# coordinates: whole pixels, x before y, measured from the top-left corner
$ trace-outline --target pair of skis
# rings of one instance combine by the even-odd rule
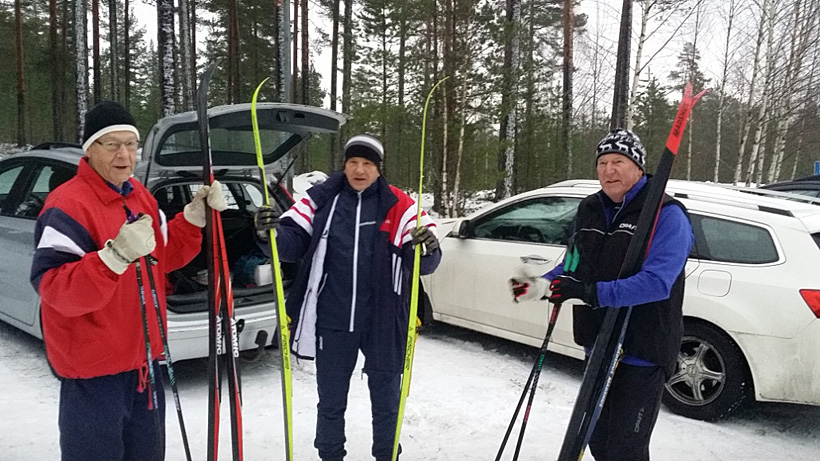
[[[598,333],[566,431],[558,461],[580,461],[591,437],[604,403],[617,366],[623,354],[622,348],[632,309],[632,306],[619,308],[607,308],[603,323]],[[664,197],[666,187],[690,112],[705,91],[693,96],[692,84],[687,82],[681,101],[679,109],[655,174],[648,186],[648,192],[632,238],[619,273],[619,279],[633,275],[640,270],[651,245]]]
[[[230,403],[230,412],[233,461],[242,461],[243,455],[241,396],[239,374],[236,362],[239,356],[238,332],[234,315],[233,296],[221,215],[208,207],[206,202],[206,219],[205,242],[208,268],[209,344],[209,412],[207,461],[216,461],[218,456],[220,410],[223,367],[227,368]],[[201,147],[204,153],[203,176],[205,185],[210,185],[214,182],[209,136],[207,90],[216,65],[212,63],[203,74],[197,93],[196,106]]]

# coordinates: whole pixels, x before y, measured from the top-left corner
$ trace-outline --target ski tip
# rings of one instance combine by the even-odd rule
[[[696,95],[692,98],[692,106],[694,106],[709,90],[710,89],[705,89],[701,91]]]
[[[261,81],[256,88],[253,94],[252,101],[252,106],[255,108],[256,103],[258,98],[258,95],[263,85],[268,81],[270,77],[267,77]]]

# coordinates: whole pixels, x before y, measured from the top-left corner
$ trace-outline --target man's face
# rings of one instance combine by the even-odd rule
[[[344,169],[344,173],[348,182],[353,189],[357,191],[362,191],[366,189],[375,182],[380,175],[379,169],[374,163],[367,159],[362,157],[352,157],[345,162]]]
[[[615,203],[621,203],[627,193],[640,179],[643,175],[643,171],[639,168],[637,164],[624,155],[617,153],[608,153],[600,156],[597,160],[597,170],[598,178],[604,193]]]
[[[129,179],[133,172],[136,164],[136,154],[138,145],[137,136],[131,131],[115,131],[102,136],[91,144],[86,151],[88,158],[89,165],[105,180],[116,186],[121,187],[125,181]]]

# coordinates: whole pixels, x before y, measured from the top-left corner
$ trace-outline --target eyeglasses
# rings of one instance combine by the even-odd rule
[[[107,152],[112,153],[119,151],[120,147],[125,146],[126,150],[130,152],[136,152],[138,147],[138,140],[130,140],[125,142],[115,141],[108,141],[102,142],[98,140],[93,141],[102,146]]]

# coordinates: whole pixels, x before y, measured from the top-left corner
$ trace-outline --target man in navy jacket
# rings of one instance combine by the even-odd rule
[[[573,306],[573,329],[575,341],[590,354],[605,314],[603,307],[614,308],[634,306],[624,341],[624,354],[613,378],[609,393],[589,443],[591,452],[597,461],[648,461],[650,437],[657,419],[664,383],[674,371],[682,333],[682,307],[684,284],[684,266],[694,240],[692,229],[684,205],[665,195],[650,249],[640,271],[623,277],[620,270],[652,179],[645,176],[645,151],[638,137],[628,130],[614,129],[598,144],[596,167],[602,190],[584,199],[579,205],[571,239],[580,256],[577,270],[565,275],[563,262],[542,277],[515,276],[511,280],[513,295],[517,300],[548,299],[555,304],[578,298],[585,304]]]
[[[275,228],[280,260],[286,262],[303,261],[288,295],[287,308],[294,331],[292,348],[297,357],[316,359],[316,374],[319,398],[315,445],[323,461],[341,461],[345,455],[344,417],[350,380],[360,349],[365,357],[364,371],[368,376],[372,414],[373,436],[372,454],[378,461],[391,459],[397,419],[409,312],[410,279],[415,245],[421,244],[421,275],[431,274],[438,266],[441,256],[435,231],[436,225],[424,211],[417,227],[418,204],[405,193],[387,183],[380,170],[385,150],[379,140],[369,135],[356,135],[346,142],[344,169],[308,190],[308,195],[280,216],[277,210],[263,206],[256,216],[256,227],[261,239],[266,238],[271,228]],[[268,254],[271,248],[266,244],[259,246]]]

